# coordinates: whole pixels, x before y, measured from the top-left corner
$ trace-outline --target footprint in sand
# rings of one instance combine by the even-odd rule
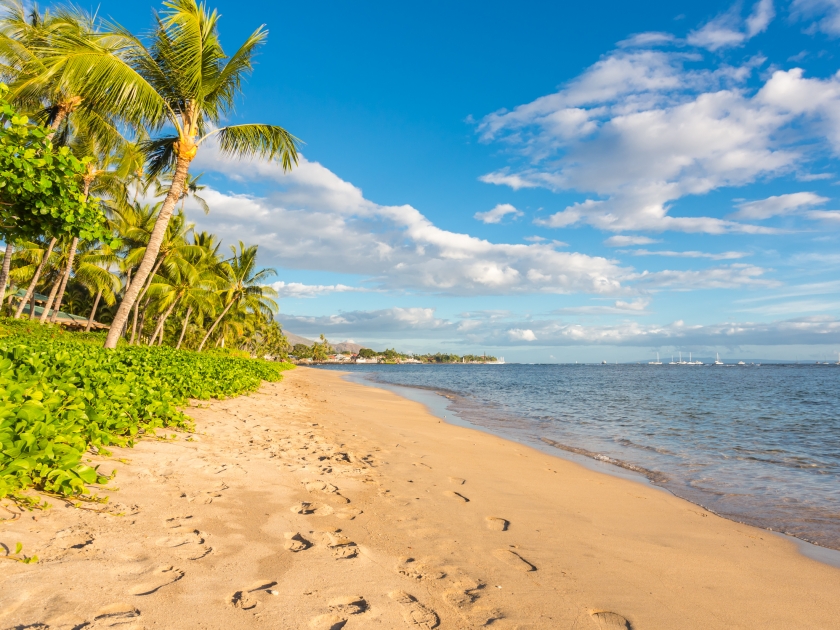
[[[356,508],[347,507],[339,510],[334,514],[337,518],[345,520],[353,520],[359,515],[363,513],[363,511]]]
[[[337,559],[349,559],[358,556],[358,548],[355,542],[342,534],[338,531],[325,533],[325,541],[327,546],[331,551],[332,555]]]
[[[438,616],[434,611],[420,603],[415,597],[403,591],[394,591],[389,593],[389,597],[401,606],[403,618],[410,627],[422,630],[431,630],[439,625],[439,620]]]
[[[453,484],[456,485],[462,485],[464,484],[466,480],[462,478],[456,477],[448,477],[448,481]]]
[[[595,626],[599,630],[631,630],[630,623],[622,616],[616,613],[608,611],[598,611],[590,614],[591,618],[594,622]]]
[[[497,517],[486,517],[485,521],[486,521],[487,528],[493,531],[506,531],[509,525],[509,521],[505,519]]]
[[[141,615],[140,611],[132,606],[124,604],[115,604],[106,607],[98,611],[95,616],[93,621],[84,624],[80,626],[86,630],[99,630],[105,628],[119,628],[122,630],[133,630],[142,628]]]
[[[294,513],[305,515],[325,516],[333,513],[334,509],[330,506],[321,504],[306,502],[299,502],[291,507],[290,510]]]
[[[328,604],[329,609],[334,613],[342,616],[360,614],[367,610],[368,605],[365,599],[360,596],[346,596],[332,599]]]
[[[308,625],[314,630],[341,630],[347,624],[347,619],[335,614],[323,614],[312,619]]]
[[[184,577],[184,572],[173,566],[162,566],[147,572],[144,576],[144,581],[136,585],[129,590],[130,593],[137,596],[144,596],[152,594]]]
[[[448,497],[452,498],[464,503],[469,502],[469,499],[459,493],[452,491],[444,491],[443,494]]]
[[[494,556],[509,566],[518,570],[526,572],[535,571],[537,567],[523,558],[516,552],[509,549],[498,549],[493,551]]]
[[[259,593],[270,592],[270,589],[278,583],[274,581],[268,582],[260,581],[250,588],[237,591],[228,599],[229,603],[235,608],[243,610],[254,610],[259,604],[257,597]]]
[[[444,578],[446,574],[445,572],[432,568],[422,562],[418,562],[414,558],[408,557],[400,559],[396,567],[398,573],[412,579],[423,580],[436,580]]]
[[[307,540],[298,532],[286,532],[283,536],[287,539],[284,547],[291,552],[299,552],[308,549],[312,544]]]
[[[319,492],[328,495],[337,501],[345,503],[349,503],[351,501],[338,492],[338,488],[334,485],[320,480],[311,481],[303,482],[307,491],[311,493]]]

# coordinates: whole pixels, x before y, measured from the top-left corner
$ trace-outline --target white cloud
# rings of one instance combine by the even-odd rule
[[[636,315],[638,316],[650,314],[647,308],[650,303],[650,298],[639,298],[632,301],[626,301],[618,300],[611,306],[600,305],[592,306],[565,307],[552,311],[553,314],[574,315]]]
[[[728,11],[710,21],[701,28],[689,34],[686,40],[689,44],[715,51],[723,48],[739,46],[756,35],[766,30],[769,24],[775,16],[775,11],[772,0],[760,0],[754,4],[751,14],[742,22],[740,15],[740,5],[736,4]]]
[[[649,47],[674,43],[677,39],[672,34],[664,32],[641,32],[633,35],[626,39],[619,42],[618,45],[623,48],[638,47]]]
[[[730,251],[719,253],[710,253],[698,251],[672,251],[666,250],[652,251],[645,249],[627,250],[627,252],[635,256],[656,256],[671,257],[694,258],[701,258],[715,260],[731,260],[743,258],[751,254],[744,252]]]
[[[507,331],[508,337],[513,341],[536,341],[537,338],[533,331],[529,329],[512,329]]]
[[[818,195],[812,192],[799,192],[769,197],[765,199],[740,203],[738,206],[739,210],[732,216],[736,219],[762,220],[781,215],[789,214],[811,206],[825,204],[830,199]]]
[[[482,181],[515,188],[542,187],[555,191],[577,191],[589,197],[538,221],[549,228],[588,225],[614,233],[633,230],[763,234],[781,233],[772,228],[709,216],[673,216],[674,203],[688,196],[700,196],[723,187],[745,186],[760,179],[804,174],[817,146],[840,153],[840,74],[823,79],[804,77],[802,69],[777,70],[756,89],[747,82],[766,60],[756,56],[735,67],[720,62],[709,70],[689,66],[703,57],[681,50],[649,50],[633,48],[614,51],[551,95],[486,116],[478,126],[482,140],[506,143],[516,167],[509,165],[481,177]],[[766,26],[773,5],[760,1],[740,32],[745,36]]]
[[[363,292],[370,291],[370,289],[339,284],[329,285],[307,285],[302,283],[279,281],[270,285],[277,291],[280,298],[313,298],[332,293],[353,292]]]
[[[432,333],[436,334],[454,330],[454,324],[450,321],[436,317],[434,308],[411,307],[413,308],[393,308],[371,311],[354,311],[325,316],[303,316],[281,315],[279,318],[284,328],[302,336],[325,334],[331,335],[347,333],[359,338],[372,337],[382,338],[395,333],[401,334],[410,333],[416,336],[428,336]]]
[[[731,289],[741,287],[772,287],[779,286],[779,282],[762,278],[767,270],[757,266],[737,263],[700,270],[691,270],[679,271],[667,270],[655,272],[644,272],[634,276],[634,283],[638,288],[656,291],[667,289],[683,291],[689,291],[703,289]]]
[[[791,11],[793,16],[799,19],[806,20],[813,20],[809,30],[817,30],[830,35],[840,35],[840,1],[836,0],[794,0],[791,4]]]
[[[622,247],[652,244],[661,242],[661,240],[657,240],[642,236],[616,235],[606,239],[603,244],[609,247]]]
[[[202,193],[212,209],[211,215],[191,214],[200,227],[229,238],[258,244],[275,263],[291,269],[300,268],[362,275],[373,289],[411,289],[452,294],[571,293],[619,294],[626,291],[621,281],[632,272],[605,258],[557,250],[554,243],[515,244],[494,243],[465,234],[441,230],[411,206],[383,206],[365,199],[360,189],[343,180],[318,163],[302,159],[299,166],[285,175],[278,164],[221,159],[214,147],[202,147],[195,162],[196,170],[215,171],[242,181],[259,181],[263,188],[274,188],[263,197],[223,192],[209,188]]]
[[[827,211],[823,210],[824,211],[810,211],[805,213],[806,217],[811,220],[834,224],[840,224],[840,211],[834,210]]]
[[[509,215],[513,215],[513,217],[518,217],[523,215],[523,213],[510,204],[499,204],[490,210],[485,212],[479,212],[475,213],[474,218],[486,224],[495,224],[500,223],[505,216]]]

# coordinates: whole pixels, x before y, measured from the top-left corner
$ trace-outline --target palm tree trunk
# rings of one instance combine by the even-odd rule
[[[134,345],[136,337],[138,320],[139,318],[139,299],[135,304],[133,310],[132,326],[131,331],[131,336],[129,341],[129,345]]]
[[[14,249],[12,242],[8,242],[6,245],[2,266],[2,270],[0,270],[0,308],[2,308],[5,298],[6,285],[8,281],[11,260]]]
[[[15,319],[19,319],[21,316],[25,305],[34,295],[36,286],[43,270],[46,265],[55,245],[57,239],[54,236],[50,241],[47,250],[44,255],[35,272],[27,290],[20,303],[14,317]],[[30,318],[34,317],[34,308],[33,311]]]
[[[138,306],[140,302],[146,294],[153,279],[160,267],[163,261],[163,256],[157,262],[149,275],[141,292],[137,297],[135,304],[130,345],[134,344],[137,331],[138,315]],[[138,280],[135,277],[135,282]],[[141,333],[142,331],[142,324],[141,326]]]
[[[128,318],[130,312],[139,295],[141,285],[145,283],[154,265],[161,247],[172,212],[180,197],[189,169],[190,162],[193,158],[188,153],[178,155],[175,171],[170,189],[158,215],[142,261],[137,271],[134,281],[127,291],[125,297],[121,303],[108,334],[104,347],[111,349],[116,348],[120,333]]]
[[[72,270],[79,239],[77,237],[73,237],[70,247],[66,269],[62,277],[57,299],[53,314],[51,318],[51,323],[55,323],[62,303],[64,294],[69,277]]]
[[[145,320],[150,300],[146,300],[143,305],[142,312],[139,318],[139,323],[137,331],[138,333],[138,343],[140,343],[140,338],[142,338],[143,331],[145,324]]]
[[[85,332],[89,332],[91,328],[100,299],[102,295],[102,290],[99,290],[96,295],[92,308],[91,312],[85,327]]]
[[[191,305],[187,310],[184,320],[181,333],[177,344],[175,349],[180,349],[187,329],[192,310]]]
[[[205,335],[198,349],[199,353],[203,348],[203,347],[216,327],[228,312],[233,304],[233,301],[230,301],[218,318],[214,322],[210,328]]]
[[[48,318],[49,312],[52,306],[57,292],[61,283],[62,277],[60,276],[56,278],[56,279],[52,287],[40,319],[40,324],[44,324]]]
[[[169,316],[177,303],[177,298],[167,309],[161,317],[149,343],[149,345],[153,345],[159,333],[161,337],[161,343],[163,336],[163,328],[166,320]]]

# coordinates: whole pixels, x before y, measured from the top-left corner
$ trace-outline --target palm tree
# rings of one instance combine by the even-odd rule
[[[277,297],[277,292],[272,288],[261,284],[271,276],[276,275],[276,270],[269,268],[256,271],[256,261],[258,246],[246,247],[240,240],[238,252],[236,246],[231,246],[233,256],[223,264],[226,285],[220,292],[224,309],[208,330],[197,350],[201,351],[214,330],[233,307],[244,307],[254,314],[267,315],[272,315],[277,312],[278,306],[272,298]]]
[[[24,295],[19,304],[14,316],[15,320],[20,318],[27,302],[31,300],[44,269],[52,255],[53,250],[57,241],[56,237],[51,237],[45,250],[39,249],[36,256],[38,261],[37,267],[34,268],[29,285]],[[34,318],[34,308],[30,313],[30,319]],[[35,253],[33,250],[29,253]]]
[[[163,15],[158,15],[148,46],[123,29],[118,32],[135,44],[125,52],[130,64],[152,90],[147,103],[131,102],[117,91],[100,89],[95,96],[112,103],[119,102],[142,112],[148,128],[159,131],[168,125],[174,130],[147,143],[150,177],[156,177],[168,169],[172,174],[172,184],[161,209],[135,282],[129,287],[115,317],[105,343],[105,348],[115,348],[123,327],[144,283],[152,271],[172,213],[181,196],[190,166],[201,144],[214,138],[223,154],[238,157],[280,158],[285,170],[297,163],[297,139],[279,126],[260,124],[217,126],[231,110],[244,78],[252,69],[252,58],[256,50],[266,39],[267,31],[259,27],[231,57],[224,53],[219,39],[217,27],[219,16],[194,0],[167,0]]]
[[[117,254],[108,244],[100,244],[99,247],[83,247],[79,255],[78,265],[75,271],[74,279],[85,288],[91,296],[95,295],[86,326],[84,331],[89,331],[95,318],[99,302],[103,299],[108,306],[114,304],[121,284],[119,278],[109,270],[119,261]]]

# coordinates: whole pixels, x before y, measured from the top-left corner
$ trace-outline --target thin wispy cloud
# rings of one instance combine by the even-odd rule
[[[499,204],[490,210],[485,212],[478,212],[474,214],[474,218],[486,224],[496,224],[501,223],[504,218],[510,215],[514,218],[522,216],[523,213],[510,204]]]
[[[685,258],[699,258],[715,260],[729,260],[740,259],[751,255],[750,253],[744,252],[732,251],[717,253],[713,253],[697,251],[681,251],[659,250],[636,249],[634,250],[623,250],[622,253],[628,253],[634,256],[655,256]]]

